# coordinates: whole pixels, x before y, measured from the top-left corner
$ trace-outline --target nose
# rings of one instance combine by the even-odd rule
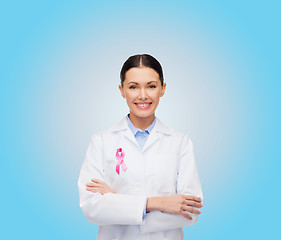
[[[145,88],[141,88],[143,89],[140,89],[139,98],[140,100],[144,100],[148,98],[147,95],[146,89]]]

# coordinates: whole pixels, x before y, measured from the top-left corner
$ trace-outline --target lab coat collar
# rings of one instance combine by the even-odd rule
[[[144,146],[141,150],[137,142],[137,141],[129,127],[128,124],[126,117],[126,115],[118,124],[112,127],[111,131],[113,132],[117,132],[124,131],[124,133],[125,137],[129,139],[131,141],[138,147],[141,152],[143,152],[151,146],[160,139],[161,134],[165,134],[169,135],[172,134],[172,130],[166,126],[156,117],[156,120],[155,125],[152,130],[148,137],[147,141],[146,141]]]
[[[152,132],[154,131],[159,132],[165,134],[172,134],[172,133],[171,129],[166,126],[161,122],[159,118],[155,117],[156,118],[156,122],[154,128],[153,126]],[[128,130],[132,131],[129,128],[126,117],[126,115],[119,123],[112,127],[111,131],[116,132],[121,131]]]

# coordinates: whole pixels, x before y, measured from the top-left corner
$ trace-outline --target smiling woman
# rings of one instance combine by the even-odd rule
[[[121,81],[119,88],[122,97],[126,99],[130,113],[116,125],[93,135],[87,151],[85,160],[82,166],[78,183],[81,208],[85,216],[90,222],[100,225],[97,238],[101,240],[142,238],[147,237],[151,239],[184,239],[182,227],[193,224],[197,221],[203,198],[200,182],[195,161],[192,142],[187,135],[167,127],[154,115],[160,100],[164,95],[166,87],[164,81],[162,68],[159,62],[153,57],[147,54],[131,56],[123,65],[120,75]]]
[[[164,96],[166,86],[166,82],[162,85],[159,79],[158,73],[154,70],[148,67],[141,67],[137,68],[135,67],[127,71],[126,76],[126,80],[122,82],[122,85],[119,85],[120,92],[125,99],[130,110],[130,119],[136,127],[143,129],[147,127],[153,122],[154,118],[154,113],[159,103],[160,97]]]

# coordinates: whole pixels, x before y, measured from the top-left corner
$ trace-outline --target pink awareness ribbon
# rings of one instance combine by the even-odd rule
[[[127,167],[123,159],[124,159],[124,154],[125,156],[124,150],[123,152],[122,148],[118,148],[116,153],[116,157],[118,161],[117,165],[116,166],[116,171],[119,175],[120,164],[125,172],[127,168]],[[120,153],[122,154],[119,154]]]

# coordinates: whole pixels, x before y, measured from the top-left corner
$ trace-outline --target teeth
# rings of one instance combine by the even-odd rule
[[[150,104],[136,104],[141,107],[145,107],[149,105]]]

